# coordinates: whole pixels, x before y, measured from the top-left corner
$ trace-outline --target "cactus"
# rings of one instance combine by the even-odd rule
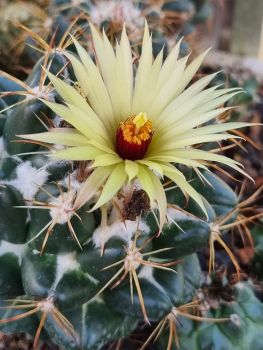
[[[234,137],[226,131],[250,125],[246,123],[219,124],[213,119],[226,111],[218,107],[234,96],[238,91],[234,89],[205,88],[215,76],[207,76],[188,86],[205,56],[198,56],[187,68],[185,59],[178,60],[179,43],[162,66],[161,54],[152,62],[152,49],[150,36],[146,24],[139,65],[133,65],[129,42],[124,28],[116,56],[109,42],[92,27],[93,40],[100,70],[74,38],[76,55],[64,49],[47,55],[37,63],[26,82],[14,81],[7,74],[3,78],[6,92],[2,100],[3,126],[1,130],[4,150],[0,159],[0,330],[5,333],[23,332],[33,336],[35,349],[40,341],[53,341],[62,349],[75,349],[98,350],[107,345],[121,347],[123,339],[146,324],[151,328],[151,335],[133,349],[146,348],[153,340],[157,349],[215,348],[234,349],[260,349],[257,336],[262,330],[262,303],[254,296],[252,283],[232,285],[221,275],[220,284],[231,291],[231,299],[225,301],[220,294],[213,296],[213,288],[223,255],[229,269],[240,275],[239,262],[232,252],[229,238],[231,230],[241,222],[239,216],[243,208],[236,193],[211,170],[213,161],[225,164],[246,175],[237,163],[217,154],[213,143]],[[133,109],[129,110],[125,102],[133,91]],[[134,88],[132,82],[133,68],[137,70]],[[169,123],[170,115],[177,119],[177,124]],[[123,135],[133,129],[133,139]],[[166,116],[157,123],[159,115]],[[161,145],[168,147],[163,152]],[[173,154],[168,150],[173,147]]]
[[[1,20],[0,37],[0,66],[12,73],[29,69],[35,63],[39,56],[35,50],[31,49],[28,45],[33,45],[33,40],[32,42],[27,33],[20,29],[22,25],[28,28],[38,35],[45,36],[45,33],[49,31],[49,21],[47,13],[40,6],[37,2],[19,1],[7,1],[3,0],[0,5]],[[22,62],[27,62],[26,67],[23,63],[23,68],[20,66]]]

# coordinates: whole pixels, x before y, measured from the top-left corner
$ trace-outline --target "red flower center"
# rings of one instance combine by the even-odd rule
[[[147,151],[148,147],[150,143],[154,132],[151,121],[148,120],[146,113],[139,113],[138,115],[128,118],[125,122],[121,122],[117,130],[116,135],[116,151],[120,157],[124,159],[135,160],[142,159]]]

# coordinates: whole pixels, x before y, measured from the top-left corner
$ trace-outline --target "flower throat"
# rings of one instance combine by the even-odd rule
[[[120,123],[117,130],[116,135],[116,151],[120,157],[124,159],[135,160],[142,159],[147,151],[148,147],[150,143],[154,132],[151,121],[147,117],[147,113],[141,112],[135,116],[131,116],[125,121]]]

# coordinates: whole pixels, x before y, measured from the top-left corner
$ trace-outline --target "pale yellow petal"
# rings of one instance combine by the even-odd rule
[[[167,204],[165,193],[161,183],[157,176],[153,174],[151,170],[147,169],[147,167],[141,165],[139,168],[138,177],[139,180],[143,189],[148,195],[150,200],[152,210],[153,209],[155,208],[155,203],[156,201],[158,212],[159,210],[159,226],[160,230],[161,230],[164,224],[166,216]]]
[[[104,83],[98,67],[96,66],[87,52],[74,38],[73,40],[75,45],[78,53],[81,59],[82,63],[86,70],[89,76],[89,80],[86,84],[86,88],[88,92],[88,96],[90,104],[98,115],[98,116],[102,118],[105,123],[108,130],[110,130],[112,126],[112,123],[116,123],[116,121],[112,107],[111,100],[106,87]]]
[[[111,166],[107,167],[102,167],[96,168],[84,183],[83,182],[77,193],[76,199],[74,203],[74,208],[72,209],[78,209],[83,206],[83,205],[94,197],[100,188],[105,182],[110,174],[113,168],[114,167]]]
[[[53,128],[55,129],[51,129],[47,132],[38,133],[34,134],[23,135],[19,135],[19,137],[26,139],[27,139],[49,143],[58,144],[68,146],[83,146],[86,144],[87,138],[76,130],[71,128]]]
[[[177,68],[179,71],[178,75],[175,75],[174,71],[169,79],[162,89],[162,94],[160,93],[158,98],[154,98],[154,103],[149,113],[152,115],[156,123],[161,121],[160,116],[164,110],[164,109],[168,107],[170,103],[173,103],[173,99],[177,96],[182,93],[191,80],[201,64],[208,51],[207,50],[190,63],[182,73],[181,69]],[[194,87],[186,93],[191,96],[191,94],[195,95],[194,89],[199,92],[203,89],[202,85],[206,86],[212,78],[212,75],[198,83],[194,84],[193,83]],[[180,100],[182,101],[185,97],[178,96],[179,101],[176,103],[181,103]],[[181,63],[186,63],[187,56],[186,58],[181,59]],[[172,111],[176,110],[173,107]],[[186,96],[188,100],[189,97]]]
[[[105,127],[107,128],[108,132],[110,131],[109,126],[109,119],[111,122],[115,122],[114,113],[108,102],[106,91],[106,87],[103,88],[103,81],[98,77],[99,72],[92,70],[93,75],[89,72],[86,69],[82,64],[76,57],[71,54],[67,52],[65,54],[70,60],[74,70],[77,80],[80,85],[82,93],[88,98],[90,102],[92,107],[96,113],[93,112],[95,116],[97,112],[100,117],[101,122],[105,123]],[[108,115],[106,115],[105,107],[108,106]],[[110,136],[113,138],[113,135]]]
[[[156,193],[155,197],[157,204],[159,212],[159,229],[161,233],[161,231],[166,220],[167,206],[167,201],[164,189],[162,184],[157,176],[153,174],[151,174],[152,182],[155,188]]]
[[[181,79],[182,79],[186,65],[188,56],[179,60],[167,82],[159,89],[157,96],[153,96],[152,103],[147,112],[148,112],[154,122],[159,117],[162,112],[173,99],[177,96],[177,92],[179,88]]]
[[[110,154],[103,154],[96,157],[94,162],[92,166],[95,167],[103,166],[107,166],[120,163],[121,162],[123,162],[123,158],[122,160],[118,155]]]
[[[184,180],[185,178],[185,177],[181,171],[176,168],[173,164],[167,163],[162,163],[160,164],[163,170],[163,171],[167,171],[175,173],[176,175],[182,177]]]
[[[156,143],[157,145],[161,144],[165,141],[171,137],[174,139],[173,132],[176,129],[172,126],[185,118],[189,119],[189,114],[194,113],[195,109],[201,105],[206,103],[206,97],[210,97],[213,98],[213,94],[216,87],[212,87],[201,92],[192,98],[188,102],[183,104],[172,110],[171,109],[168,115],[165,111],[161,114],[162,118],[161,117],[154,123],[156,131],[150,147],[154,147]],[[175,101],[176,102],[177,98]]]
[[[72,118],[76,119],[75,124],[77,121],[78,125],[78,130],[79,130],[89,138],[92,139],[96,139],[105,144],[109,146],[113,147],[113,144],[109,138],[109,136],[107,132],[102,123],[98,117],[94,118],[94,116],[89,115],[88,112],[84,112],[78,107],[77,106],[68,104],[68,106],[72,113]],[[83,127],[83,131],[79,129]]]
[[[210,50],[209,48],[208,50],[207,50],[201,54],[190,63],[187,67],[185,71],[182,79],[180,82],[180,87],[178,87],[178,94],[181,93],[190,82],[200,67],[205,57]]]
[[[228,94],[226,94],[218,98],[213,99],[212,101],[208,101],[192,111],[189,115],[189,118],[191,118],[198,114],[205,113],[223,105],[232,98],[236,95],[240,93],[242,91],[238,91]]]
[[[241,165],[240,163],[232,159],[225,156],[219,155],[215,153],[210,152],[192,148],[187,148],[183,149],[178,149],[160,152],[160,155],[155,155],[147,158],[154,159],[156,159],[160,161],[173,162],[179,163],[179,160],[188,162],[192,162],[194,160],[198,160],[217,161],[226,164],[234,164]]]
[[[221,160],[227,163],[232,162],[230,163],[240,164],[240,163],[232,159],[225,156],[219,155],[215,153],[210,152],[192,148],[187,148],[185,149],[178,149],[171,151],[171,154],[174,154],[175,156],[182,157],[193,159],[197,159],[210,160],[216,159]]]
[[[120,88],[121,95],[120,96],[119,103],[122,102],[122,115],[126,117],[130,115],[132,103],[133,85],[133,69],[132,54],[129,40],[127,36],[126,30],[124,25],[122,32],[121,38],[120,45],[117,45],[116,50],[116,61],[118,76],[118,81]]]
[[[162,117],[162,118],[157,119],[159,120],[155,125],[155,126],[159,132],[160,129],[160,131],[170,129],[171,125],[172,125],[185,117],[189,118],[188,117],[189,115],[194,109],[199,107],[199,106],[204,104],[207,99],[209,99],[209,100],[213,98],[213,93],[216,88],[217,87],[212,87],[210,88],[202,91],[198,94],[192,97],[191,100],[186,103],[175,109],[169,114],[161,113]]]
[[[56,90],[64,100],[66,103],[77,106],[85,112],[86,112],[90,115],[91,115],[95,118],[97,118],[97,116],[89,105],[86,101],[73,86],[71,86],[51,73],[50,72],[46,72],[50,80],[54,86]]]
[[[256,124],[241,122],[231,122],[227,123],[217,124],[205,126],[201,128],[198,128],[194,130],[196,135],[204,135],[214,133],[227,131],[241,128],[255,125]]]
[[[162,112],[159,117],[160,118],[156,118],[155,122],[157,126],[162,122],[162,120],[166,118],[174,112],[186,104],[187,104],[191,101],[192,97],[193,97],[200,93],[212,80],[216,75],[218,73],[214,73],[214,74],[207,76],[204,77],[200,79],[189,87],[172,101],[168,105]],[[215,90],[217,87],[216,85]]]
[[[109,40],[103,31],[103,38],[102,38],[96,34],[96,29],[92,26],[92,30],[96,55],[101,72],[109,94],[110,96],[114,112],[115,119],[119,122],[130,115],[131,109],[133,85],[133,74],[132,55],[129,40],[128,40],[125,28],[123,28],[120,45],[116,43],[116,55]]]
[[[101,194],[98,200],[92,210],[94,210],[100,207],[111,200],[114,196],[120,189],[123,186],[127,179],[127,173],[126,175],[124,160],[123,162],[115,166],[114,167],[104,186]]]
[[[195,149],[184,149],[180,150],[176,150],[172,153],[179,157],[183,158],[187,158],[199,160],[203,160],[222,163],[230,167],[231,167],[239,172],[252,180],[253,180],[247,173],[243,171],[240,167],[244,166],[240,163],[232,159],[212,152]]]
[[[180,47],[182,40],[182,38],[181,38],[174,47],[166,58],[162,66],[158,80],[157,84],[156,84],[158,89],[160,89],[167,81],[170,77],[177,63],[177,60],[179,55]]]
[[[54,151],[49,155],[53,158],[68,160],[77,161],[81,161],[94,160],[97,156],[101,155],[101,151],[91,146],[76,146],[74,147],[69,147],[62,150],[56,151]]]
[[[76,75],[77,80],[81,87],[82,93],[87,97],[89,97],[89,89],[90,91],[89,84],[89,76],[87,71],[83,65],[79,60],[78,58],[77,58],[72,54],[68,52],[65,52],[64,54],[70,61],[74,71],[75,77]]]
[[[171,134],[171,131],[174,125],[176,125],[185,118],[192,119],[201,114],[217,108],[221,106],[237,94],[241,92],[239,91],[241,90],[226,94],[221,90],[212,91],[216,88],[211,88],[201,92],[197,95],[193,97],[190,101],[177,109],[172,113],[163,118],[160,122],[158,129],[159,133],[167,133],[166,138]]]
[[[137,103],[136,110],[132,111],[136,114],[140,113],[142,111],[148,111],[150,106],[152,102],[153,96],[154,96],[158,93],[157,84],[157,80],[161,69],[163,57],[163,51],[162,49],[155,59],[152,65],[151,70],[148,76],[148,79],[145,81],[143,95],[139,102]]]
[[[133,97],[132,112],[136,114],[139,110],[143,96],[145,85],[148,79],[151,70],[153,57],[152,50],[152,40],[149,34],[148,24],[145,22],[145,26],[142,47],[142,51],[138,67],[136,74],[135,81],[134,92]],[[144,112],[143,110],[139,112]]]
[[[201,144],[209,142],[218,142],[223,140],[232,139],[237,139],[242,137],[226,133],[222,133],[224,134],[216,134],[192,136],[185,135],[185,138],[174,142],[168,142],[159,146],[159,151],[174,150],[184,147],[197,144]]]
[[[182,140],[186,138],[187,137],[193,137],[205,135],[209,135],[214,134],[219,132],[223,132],[227,131],[241,128],[255,125],[251,123],[239,122],[230,122],[228,123],[224,123],[209,125],[194,129],[190,131],[188,131],[186,135],[184,134],[176,136],[176,140]]]
[[[206,167],[199,162],[195,160],[190,159],[172,155],[166,155],[163,151],[163,154],[156,154],[150,155],[145,159],[157,162],[161,162],[165,163],[169,162],[173,162],[191,167],[198,167],[203,168],[205,169]]]
[[[228,111],[234,107],[224,107],[226,108],[221,108],[197,115],[193,118],[185,118],[184,120],[180,121],[177,123],[175,123],[173,127],[175,128],[173,135],[173,137],[174,137],[194,128],[207,122],[213,119],[214,119],[225,112]]]
[[[186,180],[172,172],[166,171],[165,170],[164,174],[173,181],[175,182],[182,191],[184,193],[188,195],[193,199],[194,199],[206,215],[207,215],[206,209],[205,207],[201,196]]]
[[[147,169],[147,167],[140,165],[139,167],[139,171],[137,175],[138,178],[143,190],[148,194],[150,200],[150,204],[153,209],[155,206],[155,200],[156,196],[155,185],[153,184],[151,176],[150,177],[151,171]]]
[[[142,164],[157,172],[160,176],[163,176],[163,168],[161,164],[160,163],[149,160],[147,160],[147,158],[145,159],[137,160],[137,163]]]
[[[113,109],[117,120],[121,120],[122,114],[122,107],[120,102],[122,97],[122,92],[119,83],[120,76],[119,67],[117,66],[117,62],[114,50],[111,44],[104,31],[103,32],[103,55],[98,54],[97,57],[102,74],[104,80],[108,91],[111,98]]]
[[[163,123],[167,126],[165,128],[159,127],[152,142],[150,148],[154,148],[159,145],[164,143],[168,143],[174,140],[175,136],[178,141],[185,137],[178,125],[180,126],[180,121],[183,121],[182,115],[179,110],[178,114],[176,113],[170,118],[170,122],[168,122],[168,119]],[[184,115],[185,119],[194,120],[202,114],[208,113],[206,106],[202,106],[195,109],[188,114]],[[196,129],[187,130],[186,134],[190,137],[193,132],[193,136],[198,135],[198,131],[202,130],[204,127]],[[216,100],[212,103],[217,107],[223,103],[216,102]],[[227,101],[230,97],[226,96],[223,101]],[[223,131],[232,129],[230,128],[223,129],[221,130]],[[244,127],[242,125],[238,126],[237,124],[237,128]],[[205,105],[209,105],[209,102],[203,104]],[[211,112],[215,113],[216,109]],[[220,127],[217,131],[221,131]],[[179,121],[178,117],[181,117]],[[211,130],[214,128],[211,126]],[[205,133],[200,132],[204,135]],[[226,124],[221,124],[224,125]]]
[[[126,158],[125,163],[125,170],[128,176],[129,180],[129,182],[136,177],[137,174],[139,170],[139,168],[136,162],[135,161],[127,160]]]
[[[88,144],[93,146],[99,149],[105,153],[105,152],[111,154],[116,155],[116,153],[114,149],[110,147],[106,146],[106,145],[99,142],[94,139],[90,140],[87,141]]]
[[[49,102],[41,99],[41,101],[45,104],[52,110],[67,122],[73,126],[88,138],[92,138],[99,139],[102,143],[107,145],[110,141],[106,139],[107,135],[106,132],[102,128],[101,124],[97,122],[97,120],[85,113],[81,110],[73,105],[65,106],[61,104]]]
[[[118,81],[119,77],[118,76],[115,53],[113,48],[110,42],[103,31],[103,37],[99,34],[94,26],[90,23],[96,57],[102,76],[108,91],[110,97],[113,110],[116,120],[120,120],[121,116],[121,100],[119,100],[121,91]]]

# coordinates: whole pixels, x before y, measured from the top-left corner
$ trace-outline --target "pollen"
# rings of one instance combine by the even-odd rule
[[[134,116],[129,117],[125,122],[121,122],[117,130],[116,139],[116,150],[119,155],[124,159],[136,160],[137,159],[142,159],[147,150],[152,138],[154,131],[152,126],[152,122],[148,118],[146,112],[141,112]]]
[[[120,127],[123,133],[124,138],[127,142],[140,145],[142,144],[142,141],[146,141],[150,139],[152,136],[153,131],[152,129],[152,125],[151,121],[148,120],[147,115],[147,114],[142,112],[135,116],[136,117],[131,117],[126,120],[127,121],[120,123]]]

